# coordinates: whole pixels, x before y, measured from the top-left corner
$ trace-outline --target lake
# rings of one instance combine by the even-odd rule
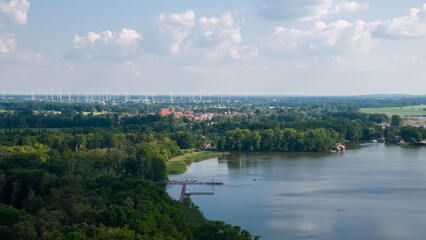
[[[169,179],[189,179],[196,178],[200,181],[224,181],[224,186],[187,186],[192,191],[214,191],[214,196],[190,196],[208,219],[224,221],[247,230],[253,235],[261,235],[264,240],[302,239],[426,239],[426,148],[414,148],[386,145],[378,143],[362,144],[360,149],[348,150],[344,153],[232,153],[219,159],[213,159],[191,164],[186,173],[179,175],[170,175]],[[174,199],[179,199],[181,186],[168,186],[167,191]]]

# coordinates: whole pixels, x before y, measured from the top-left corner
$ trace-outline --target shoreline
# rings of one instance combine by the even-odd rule
[[[194,162],[197,162],[213,158],[219,157],[222,155],[220,152],[214,151],[191,151],[179,156],[173,158],[168,160],[166,164],[167,174],[167,175],[174,174],[181,174],[185,173],[187,169],[187,165],[189,165]]]

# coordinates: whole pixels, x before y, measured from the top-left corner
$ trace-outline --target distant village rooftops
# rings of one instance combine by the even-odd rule
[[[187,111],[183,111],[181,110],[177,111],[174,107],[170,108],[162,108],[158,114],[162,117],[172,115],[175,117],[179,118],[186,117],[190,119],[201,120],[210,120],[214,117],[216,116],[220,116],[231,117],[239,115],[243,115],[243,113],[235,112],[227,111],[229,112],[219,113],[205,113],[199,112],[195,113],[191,110]]]
[[[415,127],[425,127],[426,129],[426,123],[413,123],[411,124],[410,125],[410,126]]]
[[[175,113],[175,108],[173,107],[171,108],[162,108],[160,112],[159,113],[160,116],[162,117],[170,115],[174,113]]]

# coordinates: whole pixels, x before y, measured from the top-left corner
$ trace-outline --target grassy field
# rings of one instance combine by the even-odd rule
[[[13,113],[14,111],[2,109],[0,109],[0,113],[5,113],[6,112]]]
[[[95,116],[100,115],[104,115],[110,113],[107,111],[104,111],[100,112],[93,112],[94,117]],[[83,112],[82,111],[83,115],[87,115],[91,113],[92,112]]]
[[[366,113],[380,113],[387,114],[389,117],[393,115],[408,116],[422,115],[426,115],[426,107],[425,105],[422,105],[418,106],[410,106],[400,107],[380,108],[361,108],[360,111]]]
[[[210,151],[201,151],[197,152],[191,149],[192,150],[187,150],[184,154],[171,159],[167,162],[167,173],[170,174],[181,174],[185,172],[186,170],[186,166],[193,162],[196,162],[212,158],[216,158],[222,155],[218,152]]]

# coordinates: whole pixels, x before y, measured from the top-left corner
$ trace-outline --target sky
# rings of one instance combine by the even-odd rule
[[[220,94],[247,95],[321,95],[406,94],[426,94],[426,1],[409,0],[401,1],[377,0],[372,1],[322,0],[231,0],[204,1],[196,0],[120,0],[62,1],[0,0],[0,92],[20,94],[45,94],[55,90],[65,93],[102,92],[111,91],[115,93],[185,95],[195,94],[212,95]]]

